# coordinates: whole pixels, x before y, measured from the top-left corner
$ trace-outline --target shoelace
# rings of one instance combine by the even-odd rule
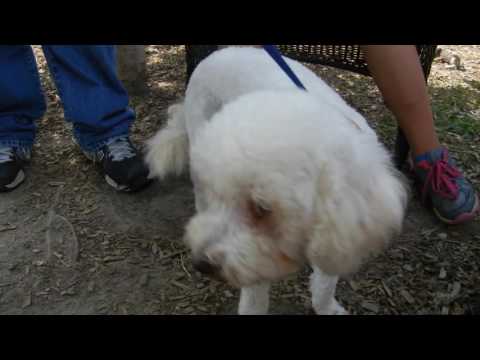
[[[109,154],[113,161],[122,161],[122,160],[134,157],[136,154],[135,150],[132,146],[129,141],[127,137],[121,137],[123,138],[118,138],[113,141],[107,145],[108,150]]]
[[[458,186],[454,180],[462,174],[454,167],[448,163],[447,153],[444,151],[441,159],[437,161],[432,165],[425,160],[420,162],[417,166],[428,171],[427,177],[423,187],[422,196],[424,201],[425,200],[428,188],[430,185],[433,192],[445,198],[453,200],[458,196],[459,190]]]
[[[12,160],[14,156],[14,152],[13,148],[9,147],[1,147],[0,150],[0,163],[4,163],[7,162],[12,161]]]

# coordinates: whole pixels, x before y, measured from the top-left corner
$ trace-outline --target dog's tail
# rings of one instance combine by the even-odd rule
[[[178,176],[184,171],[188,163],[188,152],[189,144],[186,126],[186,121],[183,102],[169,107],[168,112],[168,120],[167,125],[163,128],[151,139],[147,143],[147,152],[145,160],[150,170],[150,177],[157,177],[162,179],[173,173]]]

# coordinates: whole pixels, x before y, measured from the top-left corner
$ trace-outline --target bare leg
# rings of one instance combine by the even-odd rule
[[[310,279],[310,286],[312,297],[312,306],[317,315],[347,315],[348,313],[335,299],[335,291],[338,280],[338,276],[331,276],[324,274],[319,268],[315,267]]]
[[[365,54],[369,69],[376,83],[379,88],[388,107],[394,114],[410,145],[414,156],[419,155],[440,147],[434,124],[433,115],[421,65],[414,45],[366,45],[362,48]]]
[[[269,304],[269,297],[270,283],[267,283],[241,289],[241,293],[238,311],[239,315],[264,315],[268,314]]]

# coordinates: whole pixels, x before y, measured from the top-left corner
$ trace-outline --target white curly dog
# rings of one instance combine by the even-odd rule
[[[354,272],[364,260],[383,249],[401,229],[407,200],[407,190],[401,175],[394,169],[389,155],[363,117],[343,101],[340,96],[311,71],[298,62],[285,58],[308,91],[299,90],[263,49],[233,47],[216,52],[200,63],[192,75],[183,104],[170,106],[168,124],[149,141],[146,160],[154,177],[163,178],[172,173],[181,174],[189,165],[194,188],[197,214],[187,224],[185,240],[192,251],[194,267],[202,273],[225,280],[233,286],[241,287],[239,314],[264,314],[268,312],[270,282],[284,278],[307,265],[314,267],[310,282],[313,308],[317,314],[346,314],[345,310],[334,298],[338,277]]]

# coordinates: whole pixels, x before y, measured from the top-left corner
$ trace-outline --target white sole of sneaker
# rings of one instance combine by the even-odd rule
[[[480,201],[477,194],[475,199],[475,203],[473,209],[470,213],[463,214],[458,217],[454,220],[450,220],[445,218],[441,216],[435,208],[433,208],[433,210],[436,216],[443,222],[450,225],[456,225],[461,224],[465,222],[471,221],[473,219],[479,214],[480,208]]]
[[[9,190],[12,190],[19,186],[25,179],[25,174],[23,170],[20,170],[17,175],[13,182],[7,185],[5,185],[5,188]]]
[[[107,175],[105,175],[105,181],[112,187],[116,190],[119,191],[127,192],[131,190],[125,185],[120,185],[118,184],[112,179]]]

